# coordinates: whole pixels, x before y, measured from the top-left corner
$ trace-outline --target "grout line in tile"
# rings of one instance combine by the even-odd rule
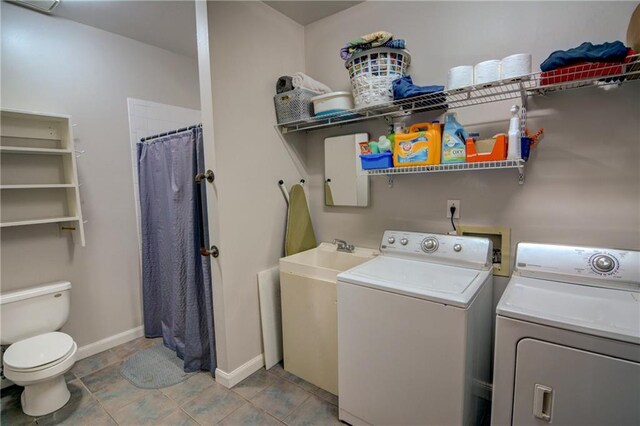
[[[193,417],[180,406],[178,406],[179,410],[180,410],[190,418],[196,423],[199,425],[201,424]]]
[[[248,403],[252,405],[249,401],[245,401],[245,404],[243,404],[239,407],[235,409],[231,412],[225,416],[220,420],[215,424],[219,424],[222,422],[228,417],[230,416],[241,408],[245,406]]]
[[[104,369],[118,362],[124,361],[118,357],[119,358],[112,362],[107,364],[103,367],[99,369],[89,372],[81,376],[79,376],[74,373],[72,373],[76,378],[77,379],[81,379],[91,374],[95,373]],[[115,355],[110,348],[107,350],[102,352],[109,352]]]
[[[324,397],[320,394],[310,390],[304,389],[303,387],[296,383],[288,379],[284,376],[281,376],[275,373],[273,373],[268,370],[267,369],[267,373],[271,374],[275,377],[282,379],[300,388],[306,392],[319,398],[324,401],[336,406],[338,405],[334,403],[334,402]],[[322,389],[318,387],[319,390],[323,390]],[[329,391],[324,391],[327,392]],[[258,395],[257,393],[256,396]]]
[[[286,416],[284,418],[281,422],[285,423],[285,420],[290,416],[310,399],[312,395],[310,392],[306,392],[310,394],[297,406]]]

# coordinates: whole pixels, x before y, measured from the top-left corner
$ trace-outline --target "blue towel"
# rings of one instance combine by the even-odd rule
[[[393,81],[393,90],[394,100],[398,100],[421,95],[440,92],[444,91],[444,86],[435,85],[429,86],[418,86],[413,84],[411,76],[407,75],[407,76],[397,79]]]
[[[574,64],[586,62],[623,62],[628,53],[628,48],[619,40],[614,42],[607,42],[600,45],[594,45],[589,42],[584,42],[579,46],[566,51],[560,50],[553,52],[540,66],[541,70],[546,72]]]

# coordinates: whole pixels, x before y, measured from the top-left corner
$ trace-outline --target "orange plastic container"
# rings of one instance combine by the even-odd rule
[[[435,123],[417,123],[410,126],[409,133],[403,133],[395,134],[395,139],[393,157],[393,161],[394,167],[405,167],[423,165],[434,165],[440,163],[441,137],[441,124],[437,122]]]
[[[479,152],[475,142],[473,138],[466,138],[466,162],[473,162],[498,161],[507,159],[507,135],[503,134],[499,134],[494,137],[494,143],[490,152]]]

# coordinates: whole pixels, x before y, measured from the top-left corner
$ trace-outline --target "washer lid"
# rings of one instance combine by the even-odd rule
[[[640,292],[596,287],[523,277],[513,277],[507,287],[497,307],[497,314],[503,316],[607,338],[640,344]]]
[[[450,305],[466,308],[469,304],[488,275],[489,271],[480,271],[466,268],[450,266],[383,255],[362,264],[338,275],[338,281],[392,292]]]
[[[50,332],[23,340],[10,345],[4,354],[3,360],[5,364],[13,369],[31,369],[54,362],[66,356],[69,352],[73,350],[73,340],[69,335],[59,332]]]

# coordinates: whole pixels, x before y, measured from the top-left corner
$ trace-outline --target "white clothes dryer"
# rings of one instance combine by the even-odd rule
[[[640,251],[520,243],[517,248],[515,271],[497,307],[492,416],[493,425],[632,425],[640,425]]]

